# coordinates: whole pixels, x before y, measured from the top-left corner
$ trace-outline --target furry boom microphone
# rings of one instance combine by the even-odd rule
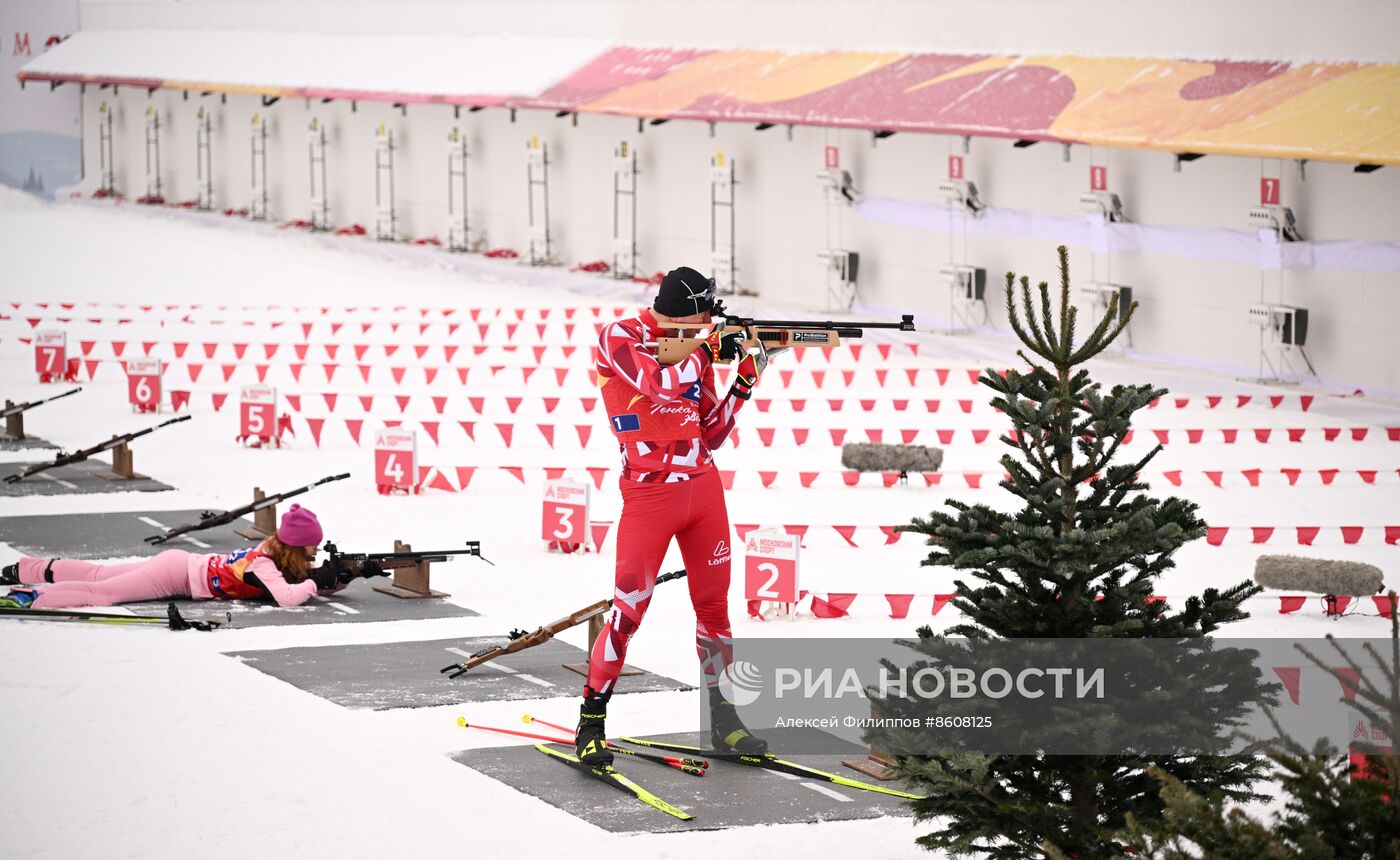
[[[849,443],[842,447],[842,464],[844,468],[862,472],[937,472],[941,466],[943,457],[942,449],[926,446],[865,443]]]
[[[1257,558],[1254,576],[1256,583],[1267,588],[1282,590],[1308,591],[1328,595],[1348,595],[1359,596],[1379,593],[1383,586],[1383,575],[1381,570],[1373,565],[1349,561],[1314,559],[1288,555],[1264,555]]]

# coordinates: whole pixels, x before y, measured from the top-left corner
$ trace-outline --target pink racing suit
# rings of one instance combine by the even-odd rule
[[[197,554],[171,548],[145,560],[125,564],[105,565],[79,560],[22,557],[19,562],[20,582],[38,586],[39,595],[32,605],[39,609],[58,609],[85,606],[108,606],[122,603],[173,598],[213,599],[218,596],[209,587],[210,561],[220,564],[234,557],[242,558],[250,553],[246,550],[226,555]],[[270,558],[258,555],[247,568],[279,606],[298,606],[317,593],[316,584],[309,579],[299,583],[288,583]]]

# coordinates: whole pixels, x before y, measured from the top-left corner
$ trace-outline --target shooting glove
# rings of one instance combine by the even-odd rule
[[[743,351],[742,343],[744,339],[743,333],[738,331],[726,333],[722,328],[718,328],[702,342],[701,348],[710,356],[711,363],[722,361],[730,361],[739,356]]]
[[[340,586],[340,570],[328,564],[324,564],[309,571],[308,577],[314,581],[320,590],[331,590]]]
[[[731,387],[731,393],[743,400],[748,400],[751,396],[752,392],[768,363],[768,354],[760,340],[758,348],[755,352],[747,354],[737,363],[735,370],[735,379]]]
[[[378,562],[371,559],[364,562],[360,565],[360,572],[363,577],[387,576],[388,574],[381,566]]]

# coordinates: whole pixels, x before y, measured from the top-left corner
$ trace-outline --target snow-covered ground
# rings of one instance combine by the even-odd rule
[[[905,818],[637,836],[614,836],[447,759],[446,752],[503,741],[457,728],[455,716],[512,725],[524,711],[571,723],[573,699],[368,712],[345,710],[220,655],[229,650],[477,636],[536,626],[610,594],[612,535],[600,555],[552,555],[538,538],[545,467],[590,481],[588,470],[617,465],[587,374],[595,307],[606,317],[643,300],[641,290],[618,282],[352,238],[314,236],[184,211],[77,202],[48,204],[1,189],[0,388],[16,402],[57,392],[34,382],[30,319],[67,319],[69,350],[99,364],[85,392],[31,412],[27,429],[69,449],[155,421],[131,413],[113,342],[137,356],[144,340],[171,363],[165,387],[190,392],[191,420],[134,445],[138,468],[176,487],[172,493],[0,499],[0,515],[243,505],[254,485],[277,491],[348,469],[354,477],[303,498],[342,546],[377,548],[398,537],[426,549],[478,538],[495,568],[467,560],[435,568],[433,582],[479,618],[234,629],[207,636],[6,621],[0,631],[0,736],[5,739],[0,787],[13,815],[0,837],[5,856],[265,856],[546,855],[622,848],[655,857],[842,854],[867,857],[914,856],[917,829]],[[772,406],[741,416],[738,448],[720,452],[720,467],[737,472],[727,503],[734,524],[811,525],[803,558],[803,589],[859,595],[847,619],[763,623],[744,616],[740,574],[730,596],[735,636],[896,636],[956,621],[952,608],[929,618],[932,595],[952,590],[948,570],[918,567],[925,550],[910,536],[886,547],[881,529],[929,512],[948,497],[1000,505],[998,417],[966,371],[1014,363],[1008,339],[919,335],[869,336],[862,350],[780,357],[759,390]],[[1374,562],[1400,584],[1383,527],[1400,525],[1400,444],[1385,433],[1400,424],[1397,405],[1317,393],[1257,386],[1206,373],[1109,357],[1094,369],[1104,383],[1153,381],[1172,390],[1157,409],[1142,414],[1133,451],[1145,451],[1153,430],[1169,430],[1170,443],[1147,475],[1158,495],[1173,492],[1198,501],[1209,524],[1230,527],[1219,547],[1196,541],[1158,591],[1170,599],[1247,579],[1259,553],[1287,552]],[[843,486],[833,427],[854,440],[918,429],[918,442],[938,444],[936,430],[952,431],[940,486]],[[362,440],[387,418],[419,429],[420,460],[460,486],[459,466],[477,468],[465,490],[383,498],[372,487],[370,446],[356,446],[348,421],[362,421]],[[690,683],[697,680],[688,600],[662,586],[628,660]],[[237,446],[237,390],[261,363],[284,396],[298,397],[292,445],[277,451]],[[1324,620],[1316,606],[1282,617],[1276,596],[1260,597],[1231,635],[1369,634],[1381,631],[1374,616]],[[691,695],[649,692],[616,699],[609,727],[638,734],[696,728]],[[615,471],[593,493],[593,520],[616,520]],[[908,619],[889,619],[884,593],[919,594]],[[1321,527],[1313,547],[1296,546],[1296,527]],[[802,311],[748,304],[754,316]],[[1344,544],[1341,527],[1365,527],[1355,544]],[[1260,546],[1251,527],[1277,528]],[[834,526],[856,526],[850,547]],[[583,646],[583,629],[560,638]],[[800,472],[820,473],[804,490]],[[775,431],[769,448],[757,428]],[[16,555],[0,544],[0,564]]]

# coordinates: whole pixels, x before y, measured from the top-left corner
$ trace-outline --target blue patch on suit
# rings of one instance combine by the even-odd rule
[[[622,414],[624,415],[612,416],[611,421],[614,431],[620,433],[632,431],[638,431],[640,428],[640,420],[638,414]]]
[[[701,398],[701,382],[697,381],[690,386],[680,397],[699,404]]]

